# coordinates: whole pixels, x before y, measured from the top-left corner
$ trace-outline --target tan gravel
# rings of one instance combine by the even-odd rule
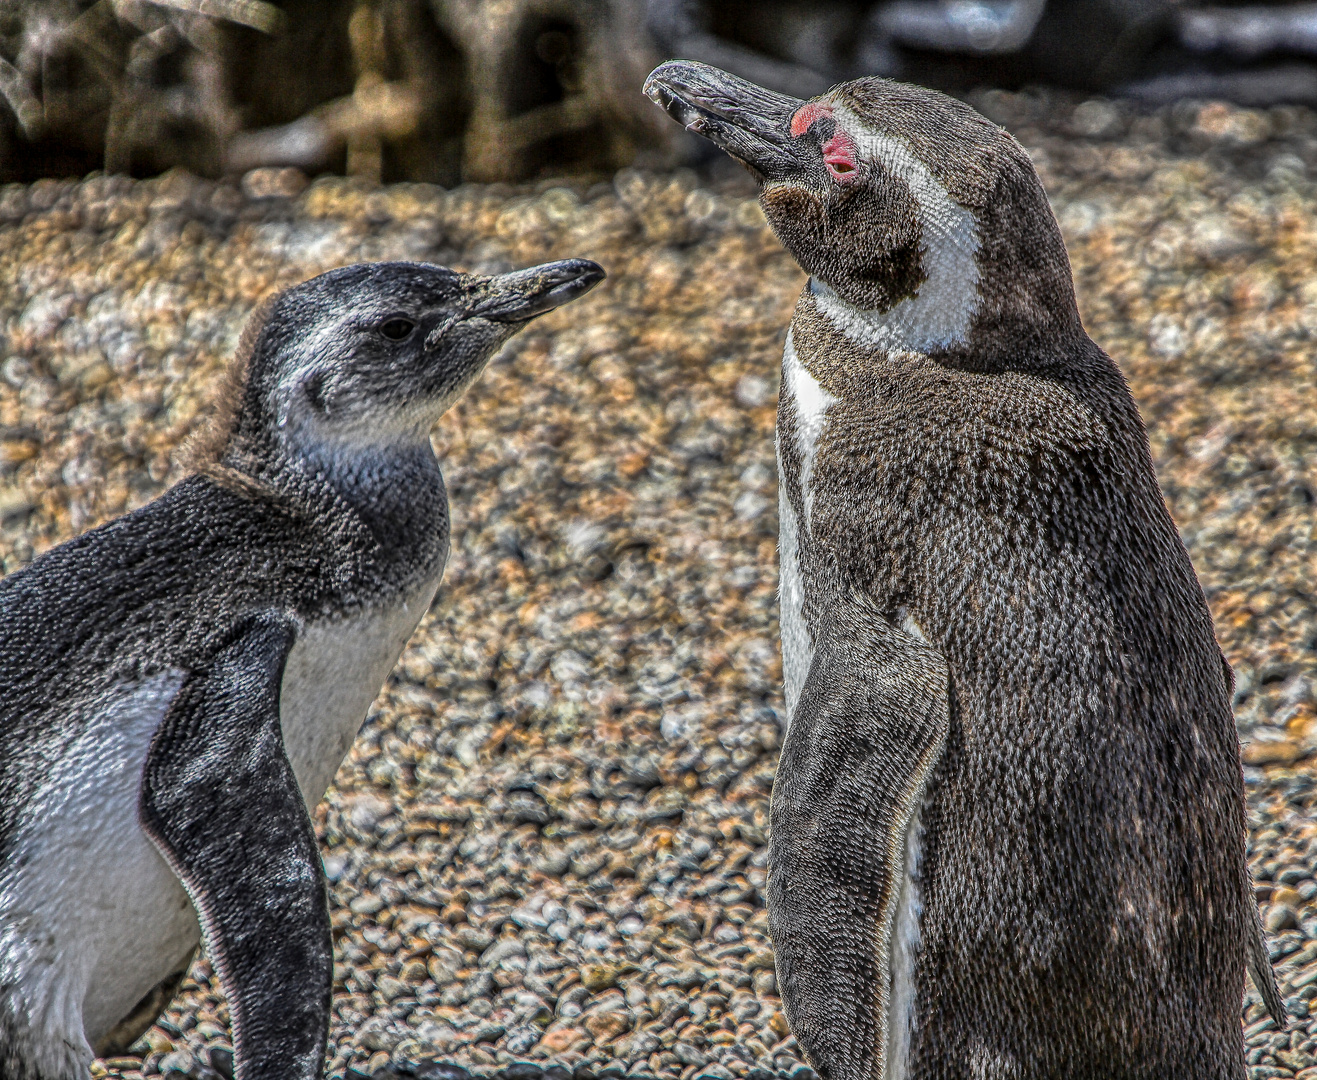
[[[774,242],[745,186],[700,187],[693,175],[624,174],[596,187],[368,189],[322,179],[296,199],[246,200],[237,189],[174,176],[141,183],[104,179],[0,189],[0,551],[10,571],[52,544],[151,498],[179,476],[174,449],[206,414],[214,380],[249,310],[267,290],[350,261],[405,257],[492,271],[570,255],[597,259],[611,276],[591,297],[534,324],[435,431],[453,502],[454,548],[445,582],[316,816],[329,875],[338,962],[330,1075],[435,1059],[488,1073],[516,1061],[640,1075],[768,1079],[803,1067],[779,1008],[762,903],[764,836],[782,706],[777,631],[773,433],[779,350],[802,274]],[[1114,106],[995,94],[977,104],[1019,132],[1038,162],[1069,242],[1088,330],[1122,365],[1147,420],[1159,473],[1216,615],[1218,633],[1236,671],[1252,813],[1254,869],[1296,1024],[1275,1034],[1251,995],[1246,1011],[1253,1076],[1316,1076],[1317,1042],[1305,1002],[1317,997],[1316,853],[1317,655],[1317,360],[1317,121],[1311,113],[1184,106],[1136,119]],[[187,1071],[225,1064],[226,1011],[203,961],[135,1059],[105,1064],[110,1075]]]

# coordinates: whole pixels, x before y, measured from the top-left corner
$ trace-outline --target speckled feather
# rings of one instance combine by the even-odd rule
[[[833,90],[824,123],[878,149],[861,181],[831,189],[809,165],[798,178],[770,176],[761,199],[771,227],[816,280],[802,295],[793,319],[779,415],[779,457],[793,552],[813,661],[790,723],[774,798],[769,909],[784,999],[796,1036],[826,1080],[880,1077],[1242,1077],[1244,1067],[1238,1009],[1251,956],[1266,1000],[1283,1015],[1265,956],[1244,858],[1243,794],[1228,675],[1201,589],[1158,489],[1141,420],[1116,365],[1082,332],[1062,240],[1028,157],[1012,139],[961,104],[917,88],[867,79]],[[897,901],[903,881],[914,890],[909,999],[895,1012]],[[955,263],[930,249],[937,243],[972,243],[976,274],[964,279],[965,299],[930,268]],[[974,215],[973,227],[933,237],[927,223],[949,199]],[[816,383],[807,420],[792,388],[795,363]],[[917,813],[922,842],[907,850],[904,836]],[[920,291],[937,287],[939,300],[919,315]],[[961,308],[963,325],[949,333],[945,311]],[[945,704],[935,690],[945,669]]]
[[[537,303],[565,278],[529,272],[500,279],[465,278],[443,268],[386,264],[341,269],[286,292],[255,315],[234,362],[228,400],[196,461],[198,471],[146,507],[58,547],[0,583],[0,908],[9,924],[0,940],[0,1074],[8,1080],[57,1080],[86,1071],[89,1041],[103,1039],[142,995],[185,963],[198,932],[178,883],[187,888],[232,1006],[238,1074],[245,1080],[318,1075],[322,1064],[332,968],[323,880],[306,806],[318,802],[380,685],[433,596],[448,552],[448,497],[427,436],[431,425],[519,325],[469,313],[501,304]],[[398,342],[375,329],[400,309],[412,317]],[[95,849],[69,848],[68,831],[98,833]],[[134,810],[140,802],[140,824],[179,880],[173,880],[143,841]],[[91,890],[105,866],[135,868]],[[581,281],[581,265],[565,266],[568,292]],[[51,895],[49,876],[75,878]]]

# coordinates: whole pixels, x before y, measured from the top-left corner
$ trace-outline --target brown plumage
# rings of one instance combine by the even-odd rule
[[[1229,676],[1203,595],[1156,482],[1143,425],[1119,369],[1082,330],[1063,241],[1031,162],[1015,140],[964,105],[934,92],[874,78],[845,84],[809,103],[774,94],[706,66],[677,60],[655,70],[646,90],[678,120],[724,147],[760,178],[767,221],[812,278],[800,298],[787,340],[779,412],[783,650],[790,717],[773,798],[768,904],[783,1000],[795,1034],[825,1080],[1102,1077],[1243,1078],[1240,1006],[1248,966],[1276,1019],[1283,1021],[1244,858],[1245,811]]]

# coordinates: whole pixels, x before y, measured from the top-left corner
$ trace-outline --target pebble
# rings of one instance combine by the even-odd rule
[[[608,1076],[811,1080],[778,1000],[763,900],[768,805],[783,713],[776,602],[775,396],[784,331],[804,276],[771,237],[745,187],[702,188],[692,174],[628,171],[595,186],[373,188],[325,177],[286,200],[174,174],[149,182],[103,177],[0,189],[0,551],[7,572],[59,541],[145,502],[182,475],[176,451],[211,410],[216,379],[249,311],[268,290],[359,259],[424,259],[489,272],[571,255],[598,259],[611,275],[587,300],[539,320],[514,341],[434,433],[453,503],[453,549],[441,594],[395,669],[314,820],[329,876],[336,965],[328,1076],[466,1078],[549,1066],[547,1080]],[[1304,110],[1127,113],[1117,102],[1078,115],[1047,96],[996,94],[975,101],[1018,134],[1038,164],[1070,248],[1085,326],[1120,363],[1148,424],[1152,454],[1171,509],[1197,567],[1232,667],[1249,803],[1249,857],[1283,992],[1298,1004],[1287,1031],[1274,1032],[1251,990],[1243,1014],[1252,1076],[1303,1076],[1316,1052],[1317,864],[1317,600],[1317,427],[1310,401],[1317,381],[1317,117]],[[231,1073],[228,1009],[203,957],[138,1056],[96,1063],[96,1076],[157,1075],[184,1060]]]

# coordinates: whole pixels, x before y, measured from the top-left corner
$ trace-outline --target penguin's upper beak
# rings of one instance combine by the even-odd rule
[[[802,100],[768,90],[720,69],[696,61],[672,59],[656,68],[645,81],[644,93],[690,131],[703,136],[748,167],[762,180],[783,179],[800,172],[790,126],[794,115],[806,103]]]
[[[595,262],[584,259],[567,259],[496,276],[489,279],[475,305],[467,311],[467,317],[478,317],[497,322],[523,322],[552,310],[585,294],[606,276],[604,269]]]

